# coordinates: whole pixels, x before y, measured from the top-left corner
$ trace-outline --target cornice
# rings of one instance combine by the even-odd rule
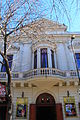
[[[20,47],[17,47],[13,45],[11,45],[9,49],[8,47],[7,54],[12,54],[17,52],[18,50],[19,52]]]
[[[68,48],[71,49],[72,49],[73,46],[73,49],[80,49],[80,40],[76,40],[72,42],[72,48],[71,46],[71,42],[68,43]]]
[[[32,51],[34,51],[39,48],[44,48],[42,47],[46,48],[50,48],[54,50],[55,48],[56,50],[56,43],[52,41],[48,40],[44,40],[40,41],[37,41],[32,44]]]

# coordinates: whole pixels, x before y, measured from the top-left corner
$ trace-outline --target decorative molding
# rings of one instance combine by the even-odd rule
[[[16,87],[16,83],[14,81],[13,83],[13,87]]]
[[[76,41],[75,42],[74,41],[72,45],[74,49],[80,49],[80,41]],[[71,49],[73,49],[71,47],[71,43],[68,43],[68,48]]]
[[[61,81],[59,84],[60,88],[62,85]]]
[[[78,86],[78,82],[74,82],[75,86]]]
[[[28,83],[28,87],[30,87],[31,89],[32,85],[31,83],[30,83]]]
[[[49,40],[41,40],[43,41],[39,40],[41,41],[34,42],[32,46],[32,51],[34,51],[38,48],[51,48],[52,50],[56,49],[57,46],[56,46],[55,42],[53,42]]]
[[[21,82],[21,87],[24,87],[24,82]]]
[[[67,81],[66,84],[68,86],[70,86],[70,81]]]

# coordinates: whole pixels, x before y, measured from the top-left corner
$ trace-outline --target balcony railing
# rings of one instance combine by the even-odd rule
[[[14,80],[18,80],[19,79],[20,80],[25,79],[29,79],[37,77],[41,77],[39,76],[44,77],[55,77],[53,76],[57,77],[68,78],[77,78],[77,72],[75,71],[62,71],[57,69],[49,68],[42,68],[38,69],[34,69],[29,71],[23,72],[12,72],[12,79]],[[4,72],[0,72],[0,80],[6,80],[7,78],[7,74]]]

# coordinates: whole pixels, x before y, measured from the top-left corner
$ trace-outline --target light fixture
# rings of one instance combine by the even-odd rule
[[[75,35],[72,35],[71,38],[71,40],[75,39]]]

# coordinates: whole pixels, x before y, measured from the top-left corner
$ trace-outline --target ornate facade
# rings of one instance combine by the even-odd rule
[[[76,67],[77,68],[79,73],[80,65],[80,35],[79,33],[71,33],[67,32],[67,28],[64,24],[60,24],[46,19],[42,19],[36,21],[31,24],[27,25],[21,32],[22,33],[18,40],[16,40],[16,38],[11,36],[8,41],[12,43],[8,46],[7,53],[9,64],[11,70],[12,76],[12,108],[12,114],[13,120],[20,120],[18,119],[25,120],[79,120],[80,118],[80,102],[79,89],[80,85],[79,84],[79,80]],[[0,73],[0,80],[1,84],[7,84],[7,77],[4,66],[0,65],[1,72]],[[75,38],[72,43],[72,47],[71,44],[71,36],[73,35],[75,34]],[[0,107],[6,110],[7,106],[5,105],[6,107],[0,103]],[[0,60],[2,60],[3,62],[3,60],[0,56]],[[0,101],[1,100],[3,102],[1,97]],[[1,42],[0,44],[2,44],[2,40]],[[6,116],[4,119],[6,120]],[[3,49],[2,45],[1,46]],[[75,54],[75,59],[74,57]]]

